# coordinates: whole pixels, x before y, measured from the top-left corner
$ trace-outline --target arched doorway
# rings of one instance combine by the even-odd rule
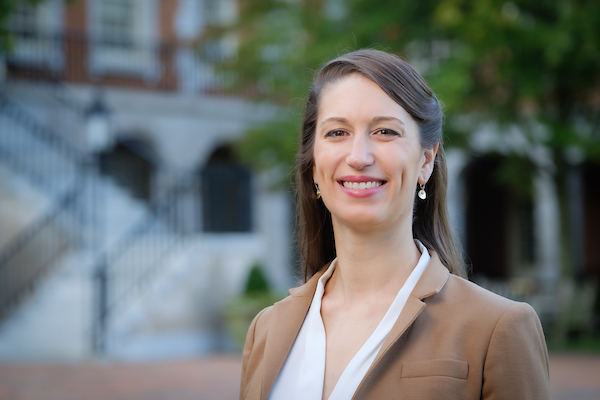
[[[466,251],[475,276],[482,275],[488,278],[504,279],[516,275],[532,274],[535,268],[534,207],[532,194],[517,194],[513,188],[500,178],[503,160],[502,156],[488,156],[474,159],[465,170],[466,196]]]
[[[101,155],[102,159],[102,169],[103,173],[109,176],[121,187],[128,191],[133,197],[147,201],[151,199],[151,183],[155,168],[156,157],[152,148],[145,142],[136,138],[123,138],[118,140],[115,146],[105,153]]]
[[[583,214],[583,272],[586,277],[593,277],[600,278],[600,180],[600,164],[590,163],[586,163],[582,168]]]
[[[212,153],[206,165],[200,173],[201,181],[202,210],[203,222],[203,232],[250,232],[252,228],[252,195],[251,174],[248,169],[236,161],[230,146],[221,146]]]

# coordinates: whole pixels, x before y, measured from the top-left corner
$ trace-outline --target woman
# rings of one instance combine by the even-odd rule
[[[440,104],[423,79],[405,62],[390,54],[372,50],[362,50],[339,57],[325,65],[317,75],[307,99],[298,158],[298,187],[301,229],[300,235],[305,285],[290,291],[290,296],[257,314],[249,330],[244,348],[241,399],[549,399],[548,356],[539,318],[530,306],[499,297],[463,279],[464,268],[448,222],[445,199],[446,168],[442,142],[442,114]]]

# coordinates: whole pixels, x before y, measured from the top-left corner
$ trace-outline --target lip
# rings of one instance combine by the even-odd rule
[[[343,192],[352,197],[359,198],[364,198],[373,196],[384,188],[387,182],[383,179],[370,176],[353,176],[344,176],[338,179],[338,183]],[[382,182],[381,186],[364,189],[353,189],[347,188],[343,186],[343,182],[354,182],[358,183],[365,182],[372,182],[377,181]]]

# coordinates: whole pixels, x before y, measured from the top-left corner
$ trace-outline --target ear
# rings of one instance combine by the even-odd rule
[[[316,185],[318,185],[318,183],[316,179],[316,167],[313,162],[312,172],[313,170],[313,183]]]
[[[424,149],[421,166],[420,168],[418,180],[419,184],[426,184],[429,179],[430,178],[434,168],[435,160],[439,145],[439,142],[434,148],[428,149]]]

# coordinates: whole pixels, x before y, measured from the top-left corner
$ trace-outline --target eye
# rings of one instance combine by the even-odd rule
[[[335,130],[334,130],[327,132],[325,136],[328,137],[340,137],[345,135],[346,133],[346,132],[342,130],[337,129]]]
[[[379,134],[385,136],[400,136],[399,133],[393,130],[385,128],[375,131],[377,132],[374,133]]]

